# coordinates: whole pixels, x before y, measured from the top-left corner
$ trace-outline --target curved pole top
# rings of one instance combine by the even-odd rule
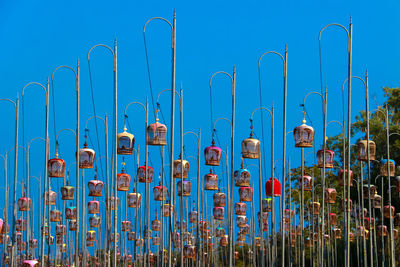
[[[327,124],[328,127],[330,125],[328,124],[334,123],[338,124],[343,128],[344,125],[340,122],[336,120],[331,120],[333,121],[329,121]]]
[[[32,139],[27,143],[27,147],[28,151],[31,144],[34,140],[41,140],[45,142],[47,141],[43,138],[41,137],[36,137]]]
[[[39,178],[37,176],[33,176],[29,175],[29,178],[35,178],[39,183]]]
[[[62,66],[59,66],[55,69],[54,70],[52,73],[51,78],[51,80],[54,80],[54,76],[55,72],[59,69],[64,68],[71,70],[74,74],[77,79],[77,73],[72,67],[64,65],[60,65]]]
[[[381,112],[385,117],[386,115],[384,111],[381,110],[383,109],[375,109],[371,111],[370,114],[372,114],[372,112]]]
[[[216,119],[213,124],[213,128],[215,131],[215,126],[218,121],[220,120],[224,120],[228,122],[231,128],[232,128],[232,124],[230,120],[226,118],[222,117],[217,119]]]
[[[97,47],[103,47],[110,51],[114,58],[115,55],[114,52],[109,46],[102,44],[96,44],[98,45],[94,45],[93,48],[92,46],[88,52],[87,57],[88,61],[90,61],[90,54],[93,49]]]
[[[336,23],[333,23],[329,24],[325,26],[320,30],[318,38],[320,42],[321,38],[322,32],[329,27],[334,26],[336,26],[343,29],[346,33],[349,40],[350,36],[349,31],[348,32],[347,28],[340,24]]]
[[[65,128],[60,130],[59,130],[56,135],[56,140],[58,140],[58,136],[61,132],[68,131],[73,133],[76,138],[76,134],[75,131],[69,128]]]
[[[171,30],[173,29],[173,25],[166,19],[162,17],[154,17],[150,19],[144,24],[143,29],[143,33],[145,33],[146,27],[148,23],[154,20],[160,20],[165,22],[170,26]]]
[[[94,116],[93,116],[87,119],[85,123],[85,129],[87,129],[87,125],[90,120],[96,118],[100,119],[104,124],[105,126],[105,120],[101,117],[96,115]]]
[[[0,154],[0,157],[3,158],[4,162],[6,160],[7,150],[4,155],[2,154]]]
[[[286,136],[291,133],[293,133],[293,130],[290,131],[286,133]]]
[[[127,110],[129,106],[133,104],[137,104],[141,106],[142,108],[143,106],[143,108],[146,113],[146,106],[140,102],[134,101],[132,102],[131,102],[125,106],[124,114],[126,117]]]
[[[380,177],[383,178],[385,178],[383,177],[385,176],[377,175],[374,180],[376,184],[376,179]]]
[[[13,146],[8,152],[9,155],[13,149],[14,150],[16,146]],[[18,148],[23,148],[21,149],[25,150],[26,153],[26,148],[20,145],[18,145]]]
[[[47,94],[47,90],[45,86],[44,87],[41,83],[35,82],[30,82],[24,86],[22,90],[22,97],[24,96],[25,88],[26,88],[31,85],[38,85],[44,90],[45,94]]]
[[[159,102],[159,98],[162,93],[168,91],[172,91],[172,89],[165,89],[161,91],[157,96],[157,103],[156,101],[157,105]],[[174,90],[177,95],[178,95],[179,99],[181,98],[180,94],[175,90]]]
[[[213,74],[212,75],[210,78],[209,83],[210,89],[212,85],[212,81],[215,75],[216,76],[218,74],[223,74],[229,77],[230,78],[232,83],[233,83],[233,79],[231,75],[228,73],[224,71],[218,71]]]
[[[254,164],[252,163],[253,164],[249,164],[247,165],[246,163],[246,167],[252,167],[250,166],[254,167],[257,167],[259,170],[259,165]]]
[[[13,100],[6,98],[0,98],[0,101],[7,101],[13,104],[16,109],[16,104]]]
[[[400,137],[400,133],[394,132],[389,134],[389,139],[391,135],[399,135]]]
[[[258,68],[260,68],[260,64],[263,57],[268,54],[273,54],[277,55],[281,58],[283,63],[285,63],[285,60],[283,56],[281,56],[283,55],[275,51],[268,51],[266,52],[260,56],[259,60],[258,61]]]
[[[313,91],[314,92],[310,92],[307,94],[306,95],[303,99],[303,107],[305,106],[305,102],[308,96],[314,94],[319,95],[321,98],[324,104],[326,104],[325,98],[324,97],[321,93]]]
[[[197,140],[199,139],[198,133],[197,135],[196,133],[192,131],[187,131],[189,132],[185,132],[183,135],[183,137],[188,134],[194,134],[192,135],[196,136]]]
[[[267,109],[269,108],[261,107],[259,107],[254,110],[253,111],[251,114],[251,115],[250,119],[253,120],[253,116],[256,111],[260,110],[264,110],[268,111],[272,119],[272,114],[271,110]]]
[[[186,159],[193,158],[195,160],[197,160],[197,157],[190,155],[186,157]]]
[[[355,78],[360,80],[364,84],[364,88],[368,87],[367,86],[365,80],[358,76],[352,76],[352,78]],[[343,82],[342,87],[342,91],[344,91],[344,87],[345,83],[349,80],[348,79],[347,77]]]

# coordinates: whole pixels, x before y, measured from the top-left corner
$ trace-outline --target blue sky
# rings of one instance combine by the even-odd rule
[[[79,58],[81,66],[81,130],[87,118],[93,116],[88,70],[87,53],[91,46],[102,43],[112,46],[116,37],[118,42],[118,132],[122,130],[124,105],[132,101],[143,101],[150,96],[142,33],[143,24],[151,17],[160,16],[172,20],[173,8],[177,13],[177,64],[176,81],[178,86],[182,83],[184,91],[184,131],[202,129],[202,149],[210,143],[209,79],[212,73],[221,70],[229,72],[236,66],[237,74],[236,97],[236,169],[240,163],[240,142],[249,135],[249,115],[259,105],[257,61],[262,53],[271,50],[283,53],[286,43],[288,47],[288,113],[287,130],[291,130],[301,122],[301,110],[299,104],[309,91],[320,91],[320,76],[318,42],[318,33],[324,25],[336,22],[348,27],[351,14],[353,18],[353,75],[364,76],[367,68],[369,73],[371,108],[384,101],[381,86],[397,87],[399,83],[400,60],[398,27],[400,23],[397,18],[400,4],[395,1],[230,1],[84,1],[4,1],[0,2],[0,28],[2,57],[0,68],[1,97],[16,98],[26,83],[33,81],[44,83],[58,65],[75,66]],[[347,75],[347,41],[343,31],[333,28],[324,32],[322,43],[324,86],[328,87],[328,120],[341,120],[341,86]],[[170,33],[167,24],[156,22],[149,25],[146,31],[153,87],[155,94],[170,87]],[[264,57],[262,65],[263,105],[270,108],[273,102],[276,109],[275,150],[277,159],[282,158],[282,66],[278,57]],[[103,50],[96,50],[91,56],[91,67],[97,115],[112,114],[112,58]],[[56,128],[75,128],[75,105],[74,78],[69,72],[61,71],[56,74],[54,81]],[[24,134],[25,142],[44,133],[44,96],[38,88],[30,88],[26,95],[24,110],[24,130],[20,129],[20,144]],[[231,116],[230,83],[220,76],[213,84],[214,118]],[[5,103],[0,106],[4,131],[0,131],[0,154],[13,147],[14,124],[12,107]],[[307,105],[316,133],[315,146],[319,148],[322,138],[320,99],[308,98]],[[130,107],[129,119],[143,156],[144,146],[143,113],[140,109]],[[74,138],[69,134],[62,134],[59,141],[62,156],[69,166],[74,158]],[[36,143],[32,147],[31,175],[43,175],[42,144]],[[364,90],[358,81],[353,81],[353,116],[364,108]],[[217,126],[222,148],[230,145],[227,125],[222,123]],[[293,148],[293,137],[288,135],[288,153],[292,158],[292,166],[299,166],[299,151]],[[195,155],[197,147],[191,137],[185,137],[186,155]],[[54,118],[51,110],[50,119],[51,156],[54,156]],[[157,149],[150,149],[151,159],[158,174],[160,161]],[[165,116],[169,116],[169,95],[163,95],[160,102]],[[338,134],[339,129],[335,126],[328,128],[328,135]],[[267,172],[263,179],[269,178],[269,153],[266,154]],[[255,119],[255,131],[260,133],[259,119]],[[193,180],[196,174],[194,161],[190,172]],[[92,121],[90,134],[95,138],[94,125]],[[208,171],[202,161],[202,176]],[[277,168],[277,175],[281,175],[281,161]],[[54,181],[52,187],[60,186],[60,181]],[[23,171],[21,156],[19,174]],[[265,123],[268,134],[269,120]],[[254,174],[255,185],[259,179]],[[83,146],[83,130],[80,137]],[[176,136],[178,152],[178,132]],[[133,170],[132,164],[126,168]],[[103,136],[100,132],[101,144]]]

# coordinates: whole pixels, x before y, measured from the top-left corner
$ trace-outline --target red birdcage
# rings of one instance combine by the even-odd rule
[[[238,215],[245,215],[246,213],[247,206],[246,203],[242,202],[237,202],[239,203],[235,203],[235,214]]]
[[[317,156],[318,166],[319,168],[323,168],[324,164],[323,161],[324,153],[325,155],[325,168],[333,168],[334,156],[334,151],[327,149],[325,149],[325,154],[323,149],[317,151]]]
[[[251,175],[249,170],[244,168],[243,161],[240,169],[235,171],[234,174],[235,186],[241,187],[244,186],[250,186]]]
[[[94,215],[90,217],[89,220],[89,224],[91,228],[96,228],[100,227],[101,222],[101,218],[99,216],[95,215]]]
[[[224,220],[224,216],[225,212],[224,207],[214,207],[213,210],[213,215],[215,220]]]
[[[104,185],[105,184],[101,181],[96,179],[97,180],[91,180],[88,182],[89,196],[94,197],[101,197],[102,195],[102,189]]]
[[[313,183],[313,179],[312,177],[308,175],[304,175],[303,177],[304,181],[303,185],[304,191],[311,191],[312,189]],[[300,176],[298,179],[298,182],[301,186],[302,180],[302,179]]]
[[[48,160],[48,173],[49,177],[60,178],[66,177],[65,176],[65,167],[66,165],[64,160],[58,158],[58,154],[56,151],[55,158]]]
[[[156,118],[156,122],[149,125],[148,126],[146,130],[146,139],[147,145],[160,146],[165,146],[167,143],[167,126],[159,122],[158,115]]]
[[[100,202],[98,201],[93,200],[88,202],[88,213],[91,214],[99,214],[100,212]]]
[[[222,154],[222,149],[216,146],[215,147],[215,142],[213,137],[212,144],[212,145],[205,148],[204,153],[205,161],[205,165],[214,166],[219,166]]]
[[[177,182],[177,186],[178,196],[190,196],[191,194],[191,189],[192,185],[190,181],[185,180]],[[183,195],[182,192],[182,186],[183,188]]]
[[[85,169],[94,167],[95,155],[95,151],[92,149],[88,148],[88,146],[86,142],[85,141],[84,148],[80,149],[79,152],[79,168]]]
[[[266,195],[269,196],[273,196],[277,197],[281,196],[281,185],[278,179],[274,178],[270,178],[266,183],[265,187],[266,191]],[[274,185],[274,189],[272,192],[272,188]]]
[[[146,165],[142,165],[144,166],[140,166],[137,170],[137,175],[139,182],[144,183],[151,183],[153,179],[154,174],[154,170],[151,166],[147,166],[147,171],[145,171],[146,169]],[[146,178],[146,174],[147,172],[147,176]]]
[[[117,190],[120,191],[129,191],[129,187],[131,179],[131,177],[129,174],[125,173],[124,166],[120,173],[117,174]],[[126,164],[122,162],[123,166]]]
[[[66,219],[73,220],[75,220],[77,217],[77,212],[76,207],[70,206],[72,207],[67,207],[65,211]]]
[[[18,207],[19,211],[30,211],[31,203],[31,198],[26,197],[22,197],[18,199]]]
[[[153,188],[154,200],[158,201],[162,201],[166,200],[168,191],[167,188],[168,187],[163,186],[160,184],[157,186],[156,186]]]
[[[54,209],[50,211],[50,221],[53,222],[60,222],[61,220],[61,211],[57,210],[58,209]]]
[[[226,205],[226,194],[221,192],[218,192],[213,194],[213,198],[214,206],[217,207],[225,207]]]
[[[313,127],[306,125],[306,121],[304,117],[303,118],[302,125],[296,127],[293,131],[295,142],[295,147],[304,147],[302,148],[312,147],[313,145],[314,134],[315,132],[313,128]]]
[[[237,227],[242,227],[246,225],[247,223],[247,217],[244,215],[238,215],[236,218]]]
[[[253,188],[249,187],[240,187],[239,190],[240,201],[243,202],[252,202],[253,196]]]
[[[212,170],[211,168],[209,173],[204,176],[204,189],[207,190],[218,190],[218,175],[214,174]]]

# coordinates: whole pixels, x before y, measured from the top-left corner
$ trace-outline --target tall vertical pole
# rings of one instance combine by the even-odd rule
[[[259,188],[260,208],[260,216],[259,220],[260,236],[260,257],[261,267],[264,267],[265,265],[264,248],[263,224],[263,220],[261,215],[263,211],[262,202],[262,190],[263,186],[262,181],[262,163],[261,156],[262,158],[262,153],[260,153],[258,161],[259,161],[258,169],[259,173]]]
[[[391,260],[391,266],[394,267],[396,262],[395,259],[394,234],[393,221],[393,217],[394,215],[391,208],[391,195],[390,166],[390,161],[389,163],[390,157],[390,151],[389,144],[390,146],[389,139],[390,135],[389,134],[389,125],[388,110],[388,106],[386,106],[385,122],[386,126],[387,152],[387,158],[388,186],[389,189],[388,194],[389,201],[388,202],[389,206],[390,224],[390,240]]]
[[[77,227],[75,233],[75,266],[79,266],[79,227],[80,229],[79,220],[79,213],[80,207],[79,209],[80,204],[79,197],[79,157],[79,142],[80,130],[79,132],[80,126],[80,87],[79,83],[80,75],[79,68],[80,70],[79,63],[79,59],[77,63],[76,82],[76,102],[77,100],[76,106],[77,110],[76,129],[76,189],[76,206],[77,214],[76,223]],[[46,174],[45,172],[46,177],[48,176],[47,171],[47,159],[46,162]],[[45,153],[48,154],[48,151]],[[47,136],[47,132],[46,130],[46,134]],[[44,209],[45,211],[45,207],[44,205]]]
[[[149,196],[149,184],[147,183],[148,175],[148,148],[147,141],[146,139],[145,152],[145,211],[144,209],[145,214],[144,218],[145,218],[144,224],[145,226],[146,234],[148,234],[149,230],[149,219],[150,215],[149,211],[150,207],[148,204]],[[150,262],[150,259],[147,252],[149,245],[150,247],[149,242],[150,241],[145,235],[144,238],[144,266],[146,266],[146,262]],[[146,98],[145,122],[146,128],[147,130],[148,118],[148,101]]]
[[[196,236],[196,248],[197,252],[196,261],[196,267],[200,267],[200,264],[199,260],[201,256],[200,253],[200,239],[199,232],[200,212],[200,165],[201,137],[201,129],[199,129],[198,136],[198,146],[197,165],[197,213],[197,217]]]
[[[106,201],[105,206],[106,204],[106,217],[105,228],[104,249],[104,262],[108,264],[106,266],[110,267],[110,252],[108,242],[109,244],[109,237],[110,231],[109,233],[110,225],[110,210],[109,201]],[[110,198],[109,190],[110,186],[109,167],[109,155],[108,134],[108,118],[106,112],[105,114],[105,133],[106,155],[105,154],[106,161],[106,183],[107,187],[106,194],[106,199],[109,200]]]
[[[347,232],[346,247],[347,251],[346,252],[346,267],[350,267],[350,214],[349,210],[350,202],[350,178],[351,180],[350,173],[351,149],[350,150],[351,144],[351,94],[352,72],[352,19],[350,18],[349,32],[348,45],[348,112],[347,143],[348,143],[347,147],[348,151],[347,152],[348,154],[347,167],[347,217],[348,219],[346,228]]]
[[[82,169],[82,184],[81,188],[82,194],[82,226],[83,224],[81,237],[82,243],[82,265],[85,266],[86,266],[87,257],[86,248],[86,233],[87,229],[86,216],[86,209],[85,190],[85,177],[84,172],[85,174],[85,169]]]
[[[368,81],[368,71],[366,71],[366,75],[365,82],[366,84],[365,88],[366,108],[367,134],[366,132],[367,146],[367,169],[368,189],[369,187],[368,194],[368,205],[369,221],[371,225],[372,208],[371,205],[371,197],[370,190],[371,184],[370,180],[371,178],[370,161],[370,157],[369,126],[369,120],[370,116],[369,111],[369,102]],[[369,240],[370,260],[369,265],[372,266],[374,262],[373,251],[373,240],[372,235],[370,235]],[[370,225],[370,231],[372,230]]]
[[[285,188],[285,183],[286,177],[285,178],[286,164],[286,115],[287,93],[287,46],[285,46],[285,50],[284,71],[284,86],[283,107],[283,159],[282,176],[282,180],[283,188]],[[284,226],[281,230],[282,254],[282,266],[285,266],[285,233]],[[282,193],[283,193],[282,200],[282,210],[281,214],[284,214],[285,204],[285,189],[284,189]]]
[[[15,262],[15,253],[16,245],[15,247],[16,242],[15,235],[15,220],[17,216],[16,196],[17,194],[17,178],[18,156],[18,132],[19,128],[18,124],[19,116],[19,96],[17,95],[16,103],[15,108],[15,139],[14,170],[14,191],[13,196],[14,194],[13,201],[13,216],[12,225],[13,223],[12,242],[13,246],[12,249],[11,266],[13,267]]]
[[[233,200],[233,195],[234,173],[234,143],[235,121],[235,92],[236,74],[236,70],[235,65],[233,69],[232,86],[232,109],[231,130],[231,175],[230,184],[231,186],[230,191],[231,191],[230,195]],[[230,238],[229,242],[231,243],[230,248],[231,246],[230,253],[230,262],[229,266],[231,267],[232,265],[232,260],[234,256],[233,251],[233,223],[233,213],[231,209],[230,216]]]
[[[305,251],[304,240],[305,242],[304,236],[305,232],[304,234],[304,149],[305,148],[301,147],[301,199],[300,206],[301,204],[300,211],[300,218],[301,238],[300,242],[301,246],[301,266],[304,267],[305,265]]]
[[[9,222],[8,221],[8,188],[9,188],[8,184],[7,165],[7,151],[4,156],[4,168],[5,186],[5,204],[3,212],[4,214],[4,226],[6,230],[8,227]],[[3,237],[3,261],[5,258],[5,253],[6,249],[5,248],[8,243],[7,240],[7,234],[4,234]],[[39,200],[40,202],[40,197]]]
[[[272,240],[273,244],[272,249],[273,247],[272,256],[272,266],[275,266],[276,254],[277,246],[275,233],[276,235],[276,226],[275,211],[275,207],[274,184],[274,163],[275,165],[274,158],[274,107],[272,104],[271,113],[271,172],[272,182],[272,212],[271,216],[272,226],[271,224],[272,230]]]
[[[325,184],[326,166],[325,168],[326,156],[326,137],[327,115],[327,89],[325,89],[325,93],[323,99],[324,104],[323,121],[323,151],[324,151],[323,155],[323,159],[322,182],[322,217],[321,215],[322,221],[322,234],[320,235],[321,241],[321,253],[320,262],[319,266],[324,266],[325,256],[324,258],[325,238],[324,236],[325,234]]]
[[[170,153],[170,183],[171,191],[170,189],[171,197],[171,205],[173,205],[173,197],[174,199],[173,190],[174,186],[173,173],[174,149],[174,142],[175,120],[175,81],[176,59],[176,13],[174,9],[173,27],[172,30],[172,72],[171,83],[172,83],[171,87],[172,91],[171,96],[171,123],[170,146],[171,146]],[[169,263],[168,266],[171,267],[172,265],[172,249],[171,228],[169,234],[169,240],[168,259]],[[172,215],[169,218],[170,223],[169,224],[172,228]]]
[[[114,184],[114,208],[115,206],[114,215],[114,243],[113,241],[114,247],[114,259],[113,266],[117,266],[117,250],[116,252],[117,245],[117,241],[116,237],[117,233],[117,217],[118,213],[117,196],[117,181],[116,183],[117,175],[117,41],[115,38],[114,47],[114,138],[113,142],[114,150],[114,161],[113,178],[111,178],[115,181]]]
[[[184,190],[183,181],[184,181],[183,176],[184,168],[185,168],[183,164],[183,94],[182,85],[181,83],[180,94],[180,143],[181,173],[181,186],[180,207],[180,239],[181,243],[180,260],[180,266],[183,267],[184,265],[183,251],[184,243],[183,245],[184,238],[183,240],[184,226],[183,228],[184,223],[183,220],[184,220],[183,215],[183,194],[184,196],[183,188]]]
[[[29,152],[30,144],[27,145],[26,154],[26,172],[27,186],[26,195],[28,201],[29,199],[29,192],[30,188],[29,183]],[[30,211],[28,209],[27,214],[27,226],[26,237],[27,235],[26,242],[26,259],[28,259],[28,257],[30,249],[29,243],[30,237],[30,220],[29,215]]]

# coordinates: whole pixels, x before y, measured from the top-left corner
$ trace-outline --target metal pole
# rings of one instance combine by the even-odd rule
[[[321,251],[320,266],[324,266],[324,256],[325,240],[324,236],[325,232],[325,225],[324,221],[325,217],[324,218],[325,212],[325,193],[324,195],[325,189],[325,181],[326,169],[325,164],[326,160],[326,156],[325,152],[326,148],[326,142],[327,112],[327,91],[325,88],[325,96],[323,97],[324,103],[323,124],[324,125],[323,132],[323,147],[324,151],[323,156],[323,163],[322,184],[322,227],[321,244],[322,242]]]
[[[371,180],[370,161],[370,154],[369,133],[369,120],[370,116],[369,111],[369,102],[368,81],[368,71],[366,71],[366,75],[365,82],[366,83],[365,88],[366,107],[366,111],[367,117],[366,115],[367,129],[366,137],[367,141],[367,168],[368,188],[369,188],[368,193],[368,201],[369,217],[371,218],[372,215],[371,198],[370,189],[371,185],[370,178]],[[370,265],[371,267],[374,262],[373,249],[373,244],[372,235],[370,234],[369,241],[370,259]],[[370,233],[371,233],[371,227],[370,225],[369,231],[370,229]],[[371,220],[370,218],[370,224],[371,224]]]
[[[106,201],[106,219],[105,228],[104,249],[104,262],[108,264],[106,265],[109,267],[111,262],[110,261],[110,251],[108,243],[109,238],[110,220],[109,222],[110,216],[110,209],[109,202],[110,201]],[[110,199],[109,189],[110,187],[109,166],[109,154],[108,133],[108,118],[106,112],[105,115],[105,133],[106,155],[106,179],[107,183],[106,198],[108,200]]]
[[[196,246],[197,252],[196,263],[196,267],[199,267],[200,265],[199,259],[200,257],[200,239],[199,232],[200,212],[200,205],[199,207],[200,199],[200,159],[201,133],[201,129],[199,129],[198,136],[198,146],[197,165],[197,217],[196,238],[196,242],[197,248]]]
[[[283,157],[282,176],[282,180],[283,188],[285,187],[285,183],[286,177],[285,178],[286,164],[286,116],[287,94],[287,46],[285,46],[285,50],[284,71],[284,86],[283,107]],[[282,255],[282,266],[285,266],[285,233],[284,229],[281,229]],[[285,204],[285,190],[283,190],[282,203],[282,213],[280,214],[284,214]]]
[[[86,266],[87,255],[86,250],[86,236],[87,228],[86,217],[86,213],[85,186],[85,178],[84,173],[85,169],[82,169],[82,184],[81,188],[82,192],[82,219],[83,223],[82,236],[82,247],[83,247],[82,251],[83,255],[82,256],[82,260],[83,266]]]
[[[351,142],[351,86],[352,78],[351,80],[352,74],[352,27],[353,29],[351,17],[350,19],[349,31],[348,48],[348,117],[347,140],[348,146],[347,175],[347,218],[348,216],[347,225],[347,236],[346,247],[347,251],[346,258],[346,267],[350,267],[350,214],[349,210],[350,204],[350,171],[351,149],[350,150]]]
[[[80,74],[79,69],[80,71],[79,61],[79,59],[77,63],[76,80],[76,96],[77,106],[76,133],[76,189],[77,187],[76,194],[76,204],[77,216],[78,214],[76,221],[77,228],[75,232],[75,265],[79,267],[79,227],[80,229],[79,220],[79,190],[79,163],[80,157],[79,155],[80,125]],[[46,174],[47,176],[47,172],[46,170]]]
[[[235,123],[235,96],[236,76],[236,69],[234,65],[233,69],[232,84],[232,109],[231,130],[231,179],[230,183],[231,187],[230,189],[231,193],[230,195],[233,200],[233,194],[234,174],[234,143]],[[233,218],[233,212],[230,212],[231,219],[230,222],[231,234],[231,238],[229,242],[232,243],[232,247],[234,242],[233,241],[233,223],[234,225]],[[230,267],[232,266],[232,257],[234,257],[231,250],[230,253]]]
[[[114,74],[114,138],[113,142],[114,148],[114,161],[113,180],[116,181],[117,177],[117,41],[115,38],[114,47],[114,66],[113,70]],[[117,196],[117,185],[115,181],[114,186],[114,208],[115,206],[114,215],[114,243],[113,241],[114,249],[114,259],[113,266],[117,266],[117,250],[116,252],[117,245],[117,241],[116,237],[117,233],[117,217],[118,213]]]
[[[175,120],[175,82],[176,60],[176,13],[174,9],[174,14],[172,32],[172,66],[171,89],[172,89],[171,96],[171,125],[170,144],[171,148],[170,151],[170,185],[171,189],[170,191],[172,200],[171,204],[175,203],[173,201],[174,197],[173,193],[174,183],[173,176],[174,146],[174,142]],[[169,234],[169,243],[168,256],[169,262],[168,266],[171,267],[172,265],[172,237],[171,235],[172,229],[170,229]],[[169,221],[170,227],[172,227],[172,216],[170,216]]]
[[[390,161],[389,163],[390,157],[390,151],[389,144],[390,146],[389,139],[389,127],[388,110],[388,106],[386,106],[386,118],[385,118],[387,141],[387,157],[388,185],[389,191],[388,193],[389,203],[390,227],[390,237],[391,257],[391,266],[394,267],[396,262],[395,259],[394,235],[393,220],[391,205],[391,191],[390,170]]]
[[[300,218],[301,236],[301,266],[305,267],[305,251],[304,240],[305,242],[304,235],[304,149],[305,148],[301,147],[301,181],[302,179],[301,186],[301,201],[300,214],[301,212]]]
[[[12,248],[11,267],[15,266],[14,265],[15,255],[15,249],[16,249],[15,245],[16,241],[15,236],[15,220],[17,216],[16,196],[17,192],[17,177],[18,157],[18,136],[19,126],[18,122],[19,118],[19,96],[17,95],[16,103],[15,108],[15,144],[14,165],[14,188],[13,209],[13,219],[12,224],[13,222],[12,242],[13,246]]]

